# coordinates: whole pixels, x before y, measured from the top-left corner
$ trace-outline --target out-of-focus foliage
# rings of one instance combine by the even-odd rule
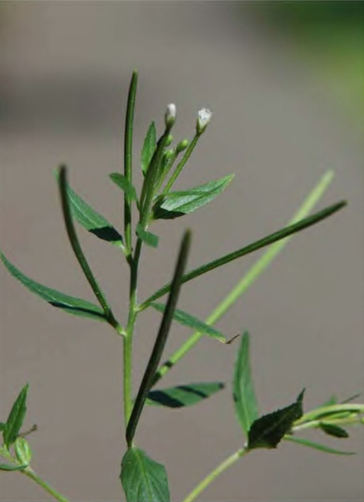
[[[338,101],[364,129],[364,102],[363,98],[364,78],[364,3],[360,1],[328,1],[324,2],[302,1],[275,1],[277,2],[251,3],[252,11],[262,19],[281,36],[288,37],[294,47],[302,57],[304,63],[324,84],[327,88],[328,94]]]

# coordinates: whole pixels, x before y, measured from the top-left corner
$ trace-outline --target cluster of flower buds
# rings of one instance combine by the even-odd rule
[[[196,130],[198,135],[202,134],[205,130],[211,119],[212,113],[209,109],[203,108],[198,112],[198,116],[196,126]],[[165,117],[165,122],[167,129],[171,129],[175,122],[176,118],[176,105],[172,103],[167,106]]]

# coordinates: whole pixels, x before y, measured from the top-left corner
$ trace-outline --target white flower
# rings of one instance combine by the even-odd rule
[[[210,121],[211,120],[212,112],[206,108],[202,108],[198,113],[197,125],[197,129],[198,133],[203,133]]]
[[[176,119],[176,105],[172,103],[170,104],[168,104],[167,107],[165,115],[165,122],[167,127],[171,127],[174,123]]]

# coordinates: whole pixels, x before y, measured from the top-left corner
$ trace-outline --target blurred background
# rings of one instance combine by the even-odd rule
[[[53,171],[62,162],[69,164],[71,185],[114,224],[122,223],[122,201],[106,175],[122,167],[122,138],[128,84],[133,68],[140,70],[135,129],[135,166],[138,170],[140,147],[151,119],[155,119],[160,132],[166,103],[177,103],[178,117],[174,133],[180,139],[193,136],[197,110],[207,105],[213,112],[213,119],[177,186],[180,190],[235,172],[235,182],[214,203],[190,216],[153,227],[160,237],[160,250],[146,249],[142,261],[140,297],[144,298],[170,278],[181,233],[187,225],[194,231],[190,268],[243,246],[283,226],[326,170],[333,169],[337,176],[319,207],[347,198],[349,206],[332,218],[296,236],[277,260],[217,325],[229,337],[248,327],[252,336],[253,373],[262,414],[290,403],[306,386],[306,411],[335,394],[342,399],[363,389],[363,126],[363,2],[92,2],[0,2],[1,249],[26,275],[68,294],[94,300],[67,243]],[[87,502],[120,500],[119,465],[123,452],[121,366],[121,343],[107,327],[62,313],[30,294],[1,267],[1,420],[5,418],[14,399],[25,382],[30,382],[27,427],[37,422],[39,430],[30,437],[34,453],[34,469],[71,500]],[[244,441],[233,413],[230,383],[237,344],[224,346],[205,338],[166,377],[163,386],[221,379],[228,388],[197,406],[181,410],[147,409],[139,426],[137,442],[153,458],[167,465],[173,502],[181,500],[196,483]],[[350,458],[332,456],[285,443],[276,451],[257,451],[221,476],[200,498],[207,501],[362,501],[363,436],[361,430],[353,430],[349,441],[327,440],[330,445],[359,452]],[[257,252],[195,281],[184,288],[179,307],[203,319],[259,256]],[[127,307],[127,270],[116,250],[80,230],[79,235],[98,278],[122,319]],[[160,318],[157,312],[144,312],[136,331],[135,382],[139,382],[153,343]],[[14,472],[1,477],[0,499],[4,502],[50,500],[36,485]],[[187,329],[174,325],[166,351],[171,354],[190,334]]]

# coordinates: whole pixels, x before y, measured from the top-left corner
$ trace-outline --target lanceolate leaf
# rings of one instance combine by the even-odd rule
[[[81,299],[67,295],[36,282],[25,275],[11,263],[7,259],[1,252],[0,254],[1,259],[11,275],[20,281],[25,287],[45,300],[51,305],[72,314],[84,317],[88,317],[96,320],[107,321],[103,311],[100,307]]]
[[[170,408],[178,408],[192,405],[198,403],[224,388],[224,384],[221,382],[211,382],[207,383],[198,383],[183,385],[162,389],[150,391],[147,398],[146,404],[151,405],[163,406]]]
[[[284,439],[301,445],[313,448],[326,453],[341,455],[355,455],[355,452],[342,451],[323,445],[319,443],[313,442],[309,440],[290,435],[285,435]]]
[[[27,466],[27,464],[23,465],[14,465],[4,464],[0,463],[0,471],[7,471],[11,472],[12,471],[20,471],[26,468]]]
[[[135,188],[125,176],[119,173],[115,172],[116,173],[111,173],[110,176],[111,180],[129,196],[130,200],[138,201],[137,200],[137,195],[136,190]]]
[[[193,329],[201,333],[209,336],[218,340],[223,343],[226,343],[226,338],[219,331],[203,322],[191,315],[181,310],[176,309],[173,315],[173,319],[183,325]],[[163,313],[165,310],[166,306],[159,303],[154,302],[150,305],[156,310]]]
[[[146,455],[144,451],[135,447],[130,447],[124,456],[122,461],[120,478],[125,494],[127,502],[169,502],[170,498],[167,475],[165,468],[162,464],[156,462]]]
[[[233,382],[233,396],[235,407],[237,417],[247,438],[251,426],[258,419],[258,407],[255,395],[251,372],[250,359],[250,352],[249,348],[250,342],[250,337],[248,332],[245,332],[242,338],[238,352],[235,367]]]
[[[15,441],[22,426],[26,412],[26,402],[28,389],[29,385],[27,384],[21,391],[13,405],[7,420],[5,426],[3,433],[4,442],[7,447],[10,447]]]
[[[235,175],[230,175],[220,179],[204,184],[186,191],[172,192],[165,194],[158,199],[153,207],[154,217],[157,219],[172,219],[192,212],[210,202],[227,187]]]
[[[146,136],[144,141],[141,158],[141,163],[142,171],[145,175],[156,148],[157,143],[156,138],[156,131],[155,124],[156,123],[152,122],[149,128]]]
[[[337,438],[347,438],[350,436],[349,435],[346,430],[334,424],[330,424],[329,422],[321,422],[320,424],[320,428],[327,434],[331,436],[333,436]]]
[[[139,238],[146,244],[150,246],[155,248],[158,247],[159,237],[154,234],[143,229],[143,228],[140,223],[138,223],[136,229],[136,233]]]
[[[122,237],[118,231],[101,215],[98,213],[70,188],[67,183],[67,193],[72,215],[78,222],[81,225],[87,230],[101,239],[119,247],[123,247]],[[55,175],[58,182],[59,179],[59,171]]]
[[[154,346],[141,382],[128,423],[126,431],[126,438],[128,446],[131,446],[142,411],[149,392],[153,384],[159,363],[160,362],[172,322],[173,316],[177,303],[181,286],[181,279],[186,265],[190,245],[191,235],[190,231],[186,231],[183,237],[180,248],[177,261],[174,272],[171,289]]]
[[[302,391],[294,404],[261,417],[254,422],[251,427],[248,434],[248,449],[263,448],[276,448],[278,444],[291,429],[294,421],[298,419],[302,416],[302,403],[304,391]]]
[[[310,226],[315,224],[331,215],[345,206],[347,202],[343,201],[336,204],[305,218],[282,229],[251,244],[199,267],[189,272],[182,277],[182,282],[185,283],[194,279],[202,275],[252,252],[274,243],[283,239]],[[142,308],[146,308],[151,302],[159,298],[170,291],[170,284],[166,284],[158,290],[152,295],[142,304]]]
[[[364,412],[364,404],[355,403],[349,404],[350,403],[338,404],[330,405],[318,408],[311,411],[305,414],[299,421],[297,425],[310,421],[317,420],[321,420],[338,418],[344,414],[352,415],[363,414]]]

